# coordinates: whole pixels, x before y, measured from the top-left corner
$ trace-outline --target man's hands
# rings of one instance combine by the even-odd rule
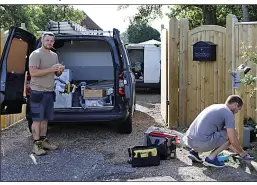
[[[242,147],[240,145],[238,137],[238,133],[237,130],[236,130],[233,128],[228,128],[226,129],[227,131],[228,138],[230,142],[230,143],[234,149],[236,151],[233,151],[237,153],[242,157],[243,157],[247,155],[248,153],[242,149]]]
[[[63,72],[64,70],[64,66],[60,64],[56,64],[51,67],[51,72]]]
[[[61,64],[56,64],[54,65],[53,65],[51,69],[52,69],[56,76],[60,76],[64,70],[65,67]]]

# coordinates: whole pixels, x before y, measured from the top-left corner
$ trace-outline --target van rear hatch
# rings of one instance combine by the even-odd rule
[[[55,111],[63,111],[69,109],[69,111],[86,111],[90,110],[97,111],[97,110],[104,111],[113,109],[115,104],[115,97],[117,90],[116,86],[117,82],[116,77],[115,70],[117,63],[114,58],[114,52],[117,52],[105,39],[96,39],[92,38],[88,39],[83,38],[79,39],[56,39],[55,48],[59,58],[59,62],[65,66],[65,70],[61,76],[55,80],[56,101],[54,105]]]

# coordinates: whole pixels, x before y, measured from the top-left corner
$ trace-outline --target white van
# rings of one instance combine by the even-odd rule
[[[136,81],[136,87],[141,88],[160,88],[161,70],[161,46],[159,41],[155,41],[155,43],[153,40],[149,41],[137,44],[130,44],[126,45],[126,47],[128,55],[132,68],[132,70],[134,73]]]

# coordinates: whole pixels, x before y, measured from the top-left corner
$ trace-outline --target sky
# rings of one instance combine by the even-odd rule
[[[74,5],[74,9],[75,8],[82,10],[97,24],[104,30],[113,30],[111,29],[115,28],[119,29],[121,33],[122,32],[126,31],[127,28],[129,24],[128,18],[136,14],[138,5],[130,5],[127,9],[117,10],[118,5]],[[151,26],[159,31],[161,31],[161,24],[164,24],[167,29],[167,27],[169,19],[164,15],[162,19],[154,20],[151,24]],[[163,11],[165,14],[168,10],[168,7],[164,6]]]

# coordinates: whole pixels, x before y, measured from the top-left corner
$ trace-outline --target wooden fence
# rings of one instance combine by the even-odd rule
[[[23,119],[26,117],[26,105],[23,105],[22,111],[23,112],[19,114],[5,115],[1,115],[1,120],[0,118],[1,124],[1,129],[3,129],[10,126]],[[3,30],[0,30],[1,35],[0,36],[0,58],[2,54],[2,53],[6,38],[7,38],[8,34],[8,33]],[[21,26],[24,30],[25,28],[26,30],[24,22],[23,24],[22,22]]]
[[[189,126],[198,114],[206,107],[215,103],[224,103],[227,97],[232,94],[241,94],[245,104],[237,120],[241,122],[245,118],[252,118],[257,122],[257,112],[255,111],[257,102],[256,96],[251,98],[246,92],[246,89],[242,89],[243,84],[240,84],[240,90],[232,88],[232,76],[231,71],[236,71],[237,67],[245,62],[242,58],[243,49],[240,47],[243,42],[247,45],[251,45],[253,48],[257,47],[257,22],[239,23],[234,15],[228,15],[226,21],[226,28],[215,25],[205,25],[189,30],[189,22],[186,18],[179,21],[175,19],[170,20],[168,29],[162,29],[162,72],[167,76],[161,75],[162,88],[161,109],[162,115],[166,123],[172,128]],[[216,61],[193,61],[193,45],[199,41],[209,41],[216,44]],[[253,68],[248,72],[256,76],[256,67],[252,64],[248,65]]]

